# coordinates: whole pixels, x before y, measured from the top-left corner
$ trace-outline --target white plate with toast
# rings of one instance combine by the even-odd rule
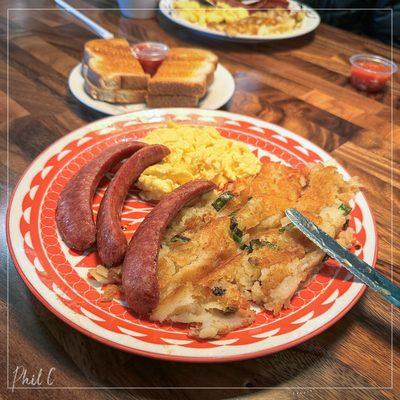
[[[264,42],[274,40],[289,39],[304,35],[313,31],[318,27],[321,21],[319,14],[313,9],[299,2],[291,0],[288,3],[288,9],[293,12],[301,12],[305,14],[301,24],[297,24],[294,28],[277,30],[274,32],[266,28],[262,34],[248,34],[236,32],[227,32],[220,29],[211,28],[206,25],[197,23],[184,18],[179,13],[174,7],[175,0],[161,0],[159,6],[160,11],[162,15],[172,22],[188,29],[193,33],[200,36],[208,38],[234,42]],[[185,9],[184,11],[196,13],[198,9]],[[282,14],[277,21],[279,24]],[[260,11],[267,11],[267,9],[260,9]],[[205,4],[203,1],[199,3]]]
[[[80,63],[71,70],[68,81],[69,87],[73,95],[82,103],[90,108],[108,115],[120,115],[130,112],[144,110],[149,108],[145,103],[133,104],[117,104],[109,103],[104,101],[96,100],[88,95],[84,88],[85,81],[81,72],[82,64]],[[214,73],[214,80],[204,97],[199,101],[199,108],[212,110],[216,110],[220,108],[229,101],[233,94],[235,89],[235,82],[230,72],[219,63]]]

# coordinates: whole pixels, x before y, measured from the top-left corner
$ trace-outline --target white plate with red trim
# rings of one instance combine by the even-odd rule
[[[110,103],[95,99],[88,95],[84,88],[84,79],[81,73],[81,64],[78,64],[71,70],[68,81],[69,87],[73,96],[83,104],[92,109],[108,115],[118,115],[149,109],[145,103],[133,104],[124,104]],[[198,107],[202,109],[217,110],[227,103],[233,95],[235,88],[235,82],[231,73],[222,65],[218,64],[214,75],[214,79],[203,98],[200,99]]]
[[[21,177],[12,195],[7,211],[7,241],[15,266],[32,293],[50,310],[68,324],[94,339],[122,350],[155,358],[192,362],[217,362],[253,358],[286,349],[302,342],[323,331],[348,312],[364,291],[365,286],[344,269],[332,263],[326,263],[310,283],[293,297],[290,308],[275,316],[267,312],[259,312],[253,325],[232,332],[220,339],[199,342],[188,336],[188,330],[181,326],[155,323],[135,318],[120,301],[102,302],[100,298],[100,288],[86,276],[89,269],[99,264],[95,254],[79,253],[69,250],[59,238],[55,224],[55,210],[60,191],[77,170],[106,147],[127,138],[142,138],[151,130],[171,120],[181,124],[194,124],[215,126],[225,137],[246,143],[261,160],[281,161],[295,168],[310,162],[334,161],[329,155],[314,144],[279,126],[256,119],[226,112],[191,109],[155,109],[102,119],[79,129],[59,139],[38,156]],[[369,264],[375,265],[377,253],[377,235],[372,213],[363,194],[359,193],[355,198],[350,224],[361,247],[356,253]],[[140,200],[131,192],[123,211],[123,221],[133,225],[127,233],[129,237],[152,206]],[[106,180],[94,198],[94,213],[97,209]],[[343,168],[338,166],[345,178],[350,177]]]

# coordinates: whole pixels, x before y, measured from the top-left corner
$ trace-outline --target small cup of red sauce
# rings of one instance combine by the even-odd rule
[[[135,56],[141,64],[145,72],[151,74],[149,75],[154,75],[161,64],[166,57],[169,51],[169,47],[163,43],[153,42],[144,42],[133,45],[133,52]]]
[[[357,54],[350,57],[351,69],[351,84],[358,89],[369,92],[376,92],[382,89],[393,73],[397,72],[397,65],[388,59],[376,55],[364,54]]]

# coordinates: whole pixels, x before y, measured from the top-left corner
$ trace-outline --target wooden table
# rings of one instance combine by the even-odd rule
[[[254,399],[354,399],[362,398],[385,399],[396,398],[400,376],[398,363],[391,370],[391,317],[394,323],[394,359],[399,358],[399,313],[369,289],[354,308],[330,329],[303,344],[283,352],[254,360],[213,365],[184,364],[148,359],[124,353],[96,342],[72,329],[55,317],[33,298],[10,262],[9,271],[9,343],[10,385],[16,366],[25,366],[28,377],[42,369],[44,377],[54,367],[54,386],[67,388],[63,390],[16,389],[13,394],[2,385],[3,398],[30,399],[108,399],[121,398],[144,399],[219,399],[248,397]],[[400,94],[399,75],[395,76],[393,89],[372,96],[353,90],[348,81],[350,55],[362,52],[374,53],[390,58],[391,52],[388,46],[322,24],[315,33],[293,40],[257,45],[227,44],[195,39],[184,31],[168,24],[159,25],[156,20],[136,21],[123,18],[118,11],[93,11],[84,12],[115,33],[133,40],[158,40],[172,46],[181,45],[202,46],[215,51],[234,77],[237,87],[234,97],[224,108],[230,111],[251,115],[280,125],[306,137],[329,152],[352,174],[360,177],[376,219],[379,236],[379,255],[377,268],[390,277],[392,265],[394,280],[400,281],[399,215],[399,120]],[[70,71],[81,59],[83,43],[95,36],[72,17],[61,11],[10,11],[9,76],[9,189],[13,188],[18,178],[33,159],[61,136],[102,116],[84,107],[68,93],[67,80]],[[1,103],[1,132],[2,192],[6,189],[6,14],[4,7],[1,14]],[[214,390],[155,390],[111,389],[136,386],[237,387]],[[1,334],[6,334],[6,268],[1,268]],[[51,1],[8,1],[9,7],[54,7]],[[84,7],[115,7],[115,2],[71,1],[71,5]],[[4,227],[6,204],[4,193],[1,203],[1,222]],[[6,246],[2,229],[2,266],[6,263]],[[5,369],[6,345],[1,347],[1,359]],[[394,50],[394,59],[400,65],[400,51]],[[269,390],[251,390],[252,387],[269,387]],[[392,101],[395,121],[391,125]],[[323,387],[315,391],[303,387]]]

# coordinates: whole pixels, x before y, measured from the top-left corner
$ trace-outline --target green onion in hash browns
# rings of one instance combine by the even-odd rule
[[[171,242],[189,242],[191,239],[182,235],[180,235],[178,234],[171,238]]]
[[[244,244],[239,248],[242,250],[246,250],[249,254],[253,252],[255,248],[270,247],[268,248],[274,249],[278,249],[279,247],[278,245],[267,240],[253,239],[252,239],[249,244],[249,245]]]
[[[211,289],[213,294],[216,296],[223,296],[225,293],[226,291],[227,290],[221,287],[216,286]]]
[[[342,203],[338,208],[339,208],[339,210],[343,211],[344,215],[346,216],[351,212],[352,208]]]
[[[230,231],[232,239],[237,243],[241,243],[242,239],[243,233],[238,227],[238,223],[235,216],[232,216],[231,218],[230,227]]]
[[[211,204],[214,209],[218,212],[231,200],[234,198],[234,194],[228,191],[223,193]]]
[[[280,228],[279,231],[280,233],[284,233],[287,230],[289,230],[294,227],[294,224],[292,223],[290,223]]]
[[[267,240],[254,239],[250,241],[250,245],[254,248],[255,246],[258,247],[268,247],[272,249],[278,249],[278,245]]]

